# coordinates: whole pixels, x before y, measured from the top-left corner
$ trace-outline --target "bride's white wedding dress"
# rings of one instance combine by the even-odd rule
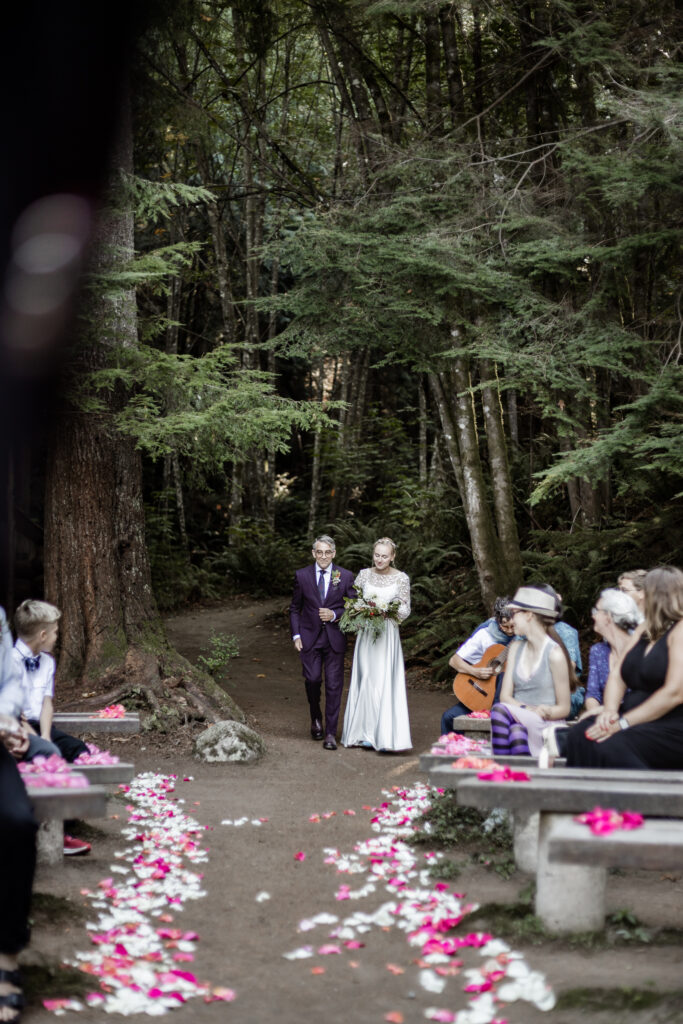
[[[374,642],[367,632],[360,633],[356,640],[350,684],[347,700],[341,742],[345,747],[368,744],[379,750],[406,750],[412,747],[408,714],[404,663],[398,626],[395,622],[387,621],[383,632]],[[398,616],[402,622],[410,613],[410,578],[404,573],[379,574],[369,568],[361,570],[355,582],[355,589],[365,600],[374,599],[385,605],[396,599],[400,601]]]

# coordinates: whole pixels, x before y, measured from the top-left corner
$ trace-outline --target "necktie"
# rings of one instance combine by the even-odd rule
[[[38,669],[40,664],[40,653],[34,657],[25,657],[24,659],[26,670],[30,672]]]
[[[324,571],[320,569],[319,575],[318,586],[321,602],[324,601],[325,596],[325,592]]]

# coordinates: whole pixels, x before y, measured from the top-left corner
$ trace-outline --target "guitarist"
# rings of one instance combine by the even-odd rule
[[[492,667],[477,667],[477,663],[482,659],[487,649],[496,644],[508,645],[515,633],[509,609],[510,597],[498,597],[494,603],[493,616],[477,629],[458,649],[449,661],[449,665],[457,672],[462,672],[484,681],[488,681],[495,671]],[[459,701],[445,711],[441,719],[441,736],[452,731],[454,718],[466,715],[472,710]],[[498,693],[502,679],[502,671],[496,687],[494,702],[498,699]]]

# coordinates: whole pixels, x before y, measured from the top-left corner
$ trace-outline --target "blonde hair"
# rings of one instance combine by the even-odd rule
[[[373,545],[373,552],[379,544],[384,544],[390,546],[391,550],[391,557],[393,562],[396,551],[396,545],[391,538],[387,537],[382,537],[375,541]]]
[[[14,624],[17,635],[22,639],[32,638],[42,629],[61,619],[61,611],[55,606],[47,602],[29,599],[23,602],[16,610],[14,618]]]
[[[671,626],[683,619],[683,572],[674,566],[660,566],[648,572],[644,582],[645,601],[644,606],[646,627],[651,640],[655,641],[661,638]]]
[[[627,580],[631,582],[636,590],[643,591],[644,589],[644,582],[647,575],[647,571],[642,569],[636,569],[623,572],[618,576],[617,584],[621,585],[622,581]]]

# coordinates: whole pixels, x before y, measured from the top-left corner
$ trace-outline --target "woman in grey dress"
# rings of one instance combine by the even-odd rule
[[[532,586],[518,588],[510,604],[516,636],[522,637],[511,644],[499,701],[491,710],[492,745],[494,754],[537,755],[543,746],[542,734],[548,723],[565,720],[570,708],[570,682],[575,682],[573,667],[565,648],[553,627],[558,614],[555,599],[543,589]]]

